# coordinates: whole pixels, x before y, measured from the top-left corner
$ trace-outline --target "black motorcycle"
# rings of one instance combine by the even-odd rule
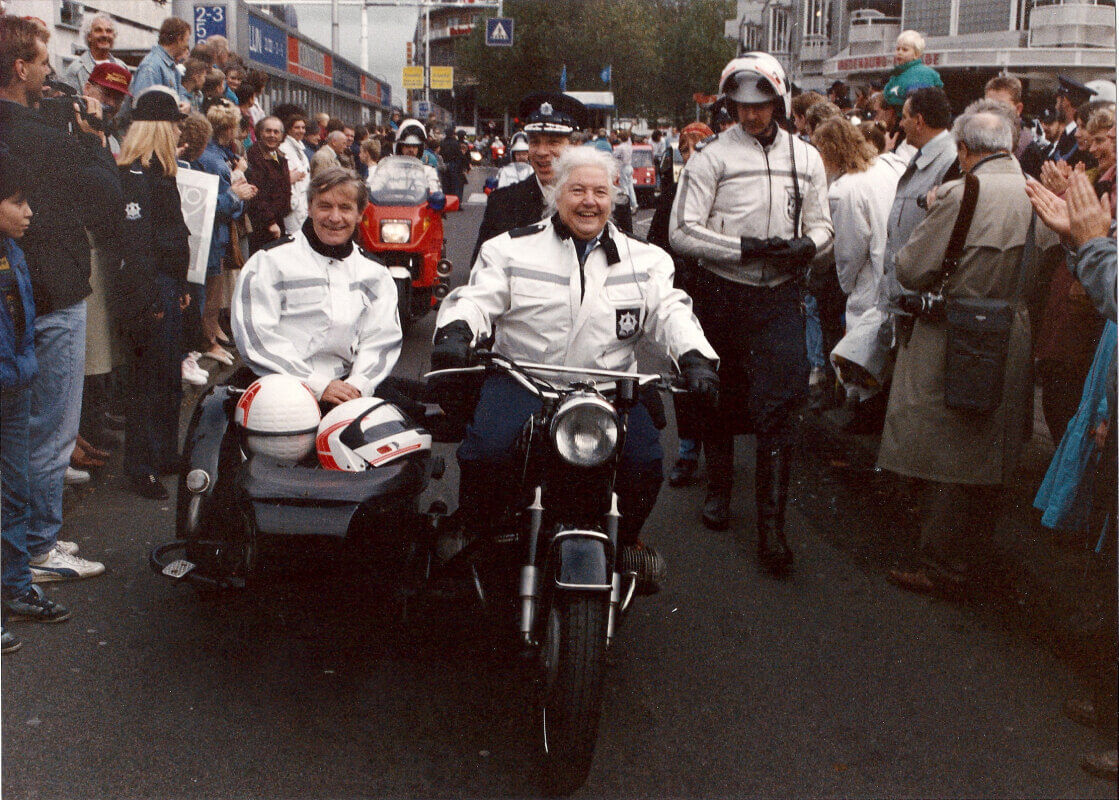
[[[542,408],[525,423],[515,456],[519,481],[512,504],[496,519],[471,522],[469,508],[455,512],[460,522],[432,532],[433,543],[424,549],[417,585],[427,585],[445,575],[469,575],[482,602],[508,609],[520,648],[531,668],[537,741],[542,758],[544,789],[550,793],[567,794],[584,784],[593,759],[602,702],[606,653],[638,589],[638,568],[619,552],[619,515],[615,483],[630,412],[639,401],[639,389],[653,385],[671,389],[663,376],[518,363],[492,352],[476,353],[477,366],[431,372],[426,376],[436,397],[442,381],[452,382],[456,389],[445,393],[461,397],[465,376],[507,375],[541,399]]]

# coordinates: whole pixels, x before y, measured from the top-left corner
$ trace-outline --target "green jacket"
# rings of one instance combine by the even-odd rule
[[[883,91],[886,102],[900,108],[904,103],[909,92],[914,89],[928,87],[943,87],[943,83],[938,73],[932,68],[924,64],[921,59],[914,59],[893,69]]]

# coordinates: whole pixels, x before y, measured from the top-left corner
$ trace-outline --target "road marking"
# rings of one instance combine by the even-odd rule
[[[485,204],[487,201],[487,195],[480,192],[474,192],[468,197],[467,204]]]

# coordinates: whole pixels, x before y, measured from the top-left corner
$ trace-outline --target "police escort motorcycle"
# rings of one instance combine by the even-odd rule
[[[664,579],[664,561],[654,554],[655,565],[637,563],[644,554],[619,546],[619,509],[615,485],[630,414],[644,388],[676,389],[661,375],[519,363],[493,352],[481,350],[474,355],[474,366],[439,370],[426,374],[430,395],[452,405],[490,376],[506,375],[539,399],[542,407],[526,421],[514,452],[512,473],[520,477],[507,506],[491,520],[470,519],[471,509],[459,509],[445,525],[430,529],[414,563],[414,585],[419,590],[449,576],[467,577],[482,604],[497,610],[527,665],[536,739],[540,756],[544,791],[554,794],[571,793],[585,782],[592,763],[602,708],[606,655],[639,589],[639,574],[658,582]]]
[[[417,529],[429,524],[430,516],[419,509],[419,497],[432,479],[442,474],[442,461],[431,456],[431,434],[394,403],[380,397],[364,397],[341,403],[322,417],[311,389],[294,377],[277,374],[261,377],[247,386],[219,385],[210,388],[196,404],[186,435],[177,493],[175,540],[155,547],[148,556],[153,571],[208,592],[244,588],[259,569],[260,543],[265,538],[315,537],[334,540],[363,537],[387,557],[369,566],[391,583],[406,558]]]

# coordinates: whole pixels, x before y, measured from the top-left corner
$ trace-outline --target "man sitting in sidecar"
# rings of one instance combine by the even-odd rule
[[[256,375],[287,374],[304,382],[322,404],[333,405],[371,394],[392,370],[401,353],[402,333],[397,311],[397,291],[388,268],[353,244],[353,234],[367,201],[365,187],[352,173],[339,167],[321,171],[310,183],[309,216],[299,233],[265,246],[243,267],[231,305],[232,328],[239,352]]]
[[[648,334],[677,361],[691,390],[710,397],[718,392],[717,357],[692,312],[690,297],[673,286],[673,261],[663,250],[626,236],[610,223],[619,168],[611,157],[591,148],[568,148],[556,162],[555,214],[542,222],[505,233],[483,244],[467,285],[454,289],[441,304],[431,359],[434,371],[466,366],[474,341],[494,333],[493,351],[521,363],[635,372],[637,342]],[[516,480],[508,475],[516,442],[527,419],[539,408],[539,401],[508,377],[492,375],[483,383],[475,412],[458,453],[460,469],[459,509],[479,525],[500,518]],[[616,484],[620,514],[619,545],[640,548],[637,535],[654,505],[662,479],[660,434],[646,405],[638,404],[631,413]]]

